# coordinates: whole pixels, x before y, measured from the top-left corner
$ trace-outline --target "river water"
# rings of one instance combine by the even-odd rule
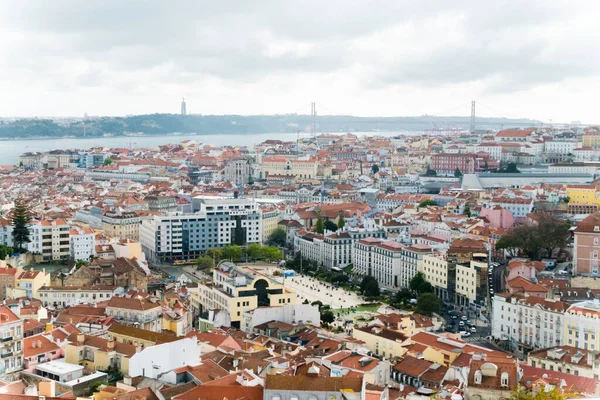
[[[148,148],[171,143],[179,143],[187,139],[216,146],[229,145],[235,146],[242,145],[251,147],[268,139],[275,139],[287,141],[295,141],[298,134],[290,133],[266,133],[264,134],[226,134],[187,135],[144,136],[138,137],[125,137],[79,138],[63,138],[20,140],[6,140],[0,141],[0,165],[17,164],[19,155],[26,152],[42,152],[61,149],[85,149],[102,146],[115,148],[119,147]],[[354,134],[361,136],[394,136],[400,134],[412,134],[405,132],[399,132],[367,133],[359,132]],[[310,135],[301,134],[299,138],[305,138]]]

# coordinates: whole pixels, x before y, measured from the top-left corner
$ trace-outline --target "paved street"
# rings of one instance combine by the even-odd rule
[[[348,292],[341,288],[335,288],[330,284],[324,283],[308,276],[296,276],[289,278],[285,278],[284,286],[297,292],[300,302],[303,302],[307,298],[309,302],[320,301],[324,304],[330,305],[332,309],[345,308],[365,303],[363,299],[354,293]]]

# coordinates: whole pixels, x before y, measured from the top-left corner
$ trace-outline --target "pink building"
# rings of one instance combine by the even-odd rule
[[[580,222],[574,232],[574,247],[573,264],[574,268],[573,271],[574,275],[587,274],[597,275],[599,272],[598,264],[599,266],[600,236],[600,212],[595,212]]]
[[[26,370],[39,364],[51,361],[63,356],[63,350],[58,345],[41,334],[31,336],[23,339],[23,365]]]
[[[512,294],[521,293],[530,296],[542,298],[546,298],[549,288],[532,282],[528,280],[521,276],[515,278],[507,281],[507,288],[508,292]]]
[[[543,271],[545,268],[545,264],[539,261],[534,261],[528,262],[517,260],[512,260],[508,265],[509,270],[509,274],[506,280],[510,281],[518,277],[522,277],[530,281],[535,280],[537,272]]]
[[[514,217],[512,212],[497,205],[489,208],[487,207],[482,207],[480,214],[481,217],[485,217],[489,222],[489,226],[499,227],[503,228],[508,229],[512,228],[514,224]]]

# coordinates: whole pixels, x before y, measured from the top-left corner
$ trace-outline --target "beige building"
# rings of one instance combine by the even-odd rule
[[[292,159],[282,155],[272,156],[263,158],[261,166],[266,175],[293,175],[299,178],[303,178],[308,179],[316,177],[318,172],[318,161],[315,159]]]
[[[449,300],[448,282],[449,263],[445,257],[439,254],[435,254],[433,255],[425,255],[422,261],[419,265],[419,270],[432,285],[434,289],[434,293],[440,298],[445,300]]]
[[[45,220],[40,221],[41,227],[42,251],[43,261],[48,261],[67,260],[70,256],[70,228],[66,221],[60,219],[51,221]]]
[[[219,309],[229,313],[232,326],[240,329],[244,311],[250,310],[265,306],[278,306],[296,304],[297,296],[295,292],[285,288],[283,284],[247,267],[241,267],[229,262],[223,262],[213,272],[213,282],[199,285],[198,302],[202,307],[203,311]]]
[[[113,316],[117,322],[124,325],[131,326],[155,332],[159,332],[163,329],[162,320],[162,308],[159,304],[146,299],[116,297],[112,297],[107,306],[105,312],[106,316]]]
[[[377,326],[364,326],[362,327],[355,327],[352,332],[353,338],[365,342],[364,346],[377,356],[382,356],[388,358],[400,358],[408,351],[404,346],[410,344],[410,338],[398,331]]]
[[[132,356],[136,354],[136,346],[129,344],[116,341],[112,339],[105,339],[98,337],[74,333],[67,338],[71,343],[66,346],[65,353],[65,359],[66,363],[83,366],[91,371],[105,370],[111,367],[116,367],[124,374],[129,374],[129,361]]]
[[[38,271],[30,269],[29,271],[23,271],[16,279],[14,289],[7,289],[7,298],[14,298],[25,297],[32,298],[39,298],[39,291],[42,287],[51,285],[51,275],[44,270],[42,271]]]
[[[595,300],[585,301],[573,304],[567,310],[564,317],[564,324],[563,328],[564,336],[563,344],[579,348],[594,351],[600,350],[600,301],[596,298]]]
[[[278,224],[280,220],[279,211],[276,205],[266,205],[261,207],[262,225],[263,232],[262,233],[262,243],[266,244],[268,240],[270,235],[278,228]]]
[[[114,238],[125,239],[139,240],[139,228],[141,223],[141,219],[136,212],[116,212],[106,213],[102,218],[102,228],[105,232],[107,234]]]
[[[579,349],[571,346],[557,346],[559,347],[547,348],[529,352],[527,358],[527,365],[547,370],[560,372],[593,379],[600,380],[600,356],[597,352]]]
[[[23,358],[23,321],[18,318],[7,306],[0,306],[0,357],[1,355],[0,365],[4,368],[0,368],[0,379],[7,381],[13,381],[19,378],[20,372],[22,370]]]
[[[465,305],[476,301],[477,299],[478,290],[482,283],[487,283],[482,281],[482,276],[481,271],[487,271],[487,263],[475,261],[470,261],[469,265],[459,264],[456,265],[456,289],[455,291],[457,296],[456,303]]]

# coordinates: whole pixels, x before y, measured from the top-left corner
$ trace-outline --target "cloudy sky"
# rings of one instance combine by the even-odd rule
[[[178,112],[181,98],[186,96],[189,112],[205,114],[245,114],[310,113],[310,101],[316,101],[319,114],[349,114],[367,116],[422,115],[469,115],[471,100],[477,100],[479,116],[531,117],[547,122],[600,122],[598,99],[600,95],[600,1],[404,0],[301,0],[211,1],[207,0],[149,1],[119,0],[0,0],[0,116],[66,116],[142,114],[158,112]]]

